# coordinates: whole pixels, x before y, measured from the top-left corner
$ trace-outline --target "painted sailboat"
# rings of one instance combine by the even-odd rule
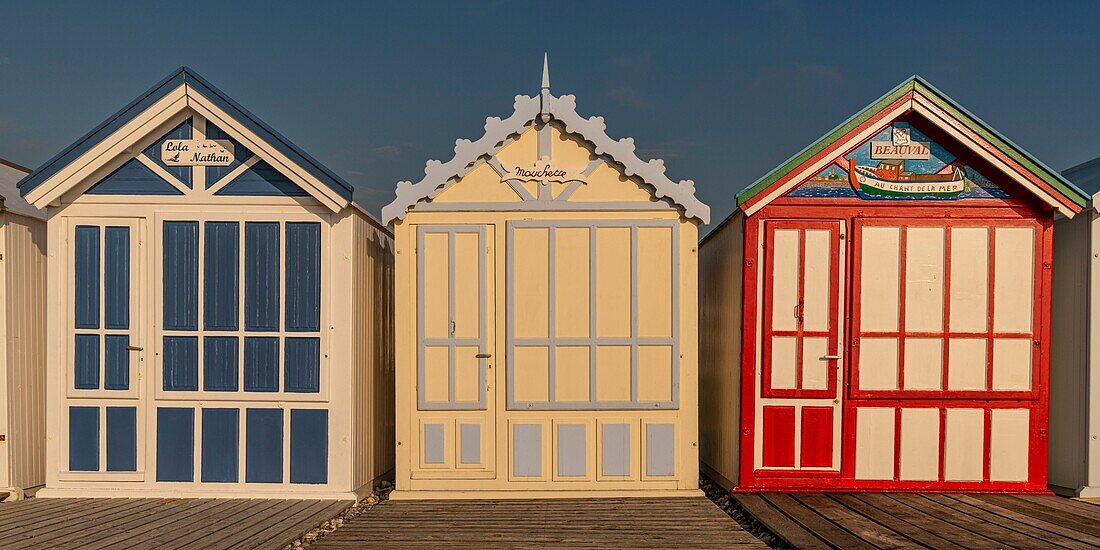
[[[904,161],[890,162],[880,162],[878,167],[857,166],[855,158],[848,160],[848,175],[851,186],[857,193],[880,197],[902,197],[921,195],[938,198],[948,198],[955,197],[969,190],[971,182],[967,178],[963,169],[953,165],[946,167],[946,172],[933,174],[914,174],[904,170]]]

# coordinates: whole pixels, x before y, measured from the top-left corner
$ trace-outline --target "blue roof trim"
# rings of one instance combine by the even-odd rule
[[[187,67],[181,67],[115,114],[20,181],[17,185],[24,196],[147,108],[183,83],[187,83],[199,93],[278,150],[349,202],[353,199],[353,187],[262,121]]]

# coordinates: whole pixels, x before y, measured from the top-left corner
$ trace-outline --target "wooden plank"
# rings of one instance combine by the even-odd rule
[[[958,501],[980,507],[990,512],[1001,516],[1009,521],[1032,526],[1047,532],[1054,533],[1081,543],[1100,548],[1100,537],[1089,534],[1060,523],[1048,521],[989,502],[984,501],[967,494],[946,495]]]
[[[894,516],[876,507],[871,506],[850,494],[833,493],[828,496],[870,519],[893,530],[918,544],[943,550],[965,550],[962,546],[941,537],[908,521],[903,517]]]
[[[798,493],[790,495],[796,500],[874,547],[886,549],[911,547],[914,543],[885,526],[876,523],[823,494],[817,493]]]
[[[104,538],[100,538],[83,546],[85,550],[93,550],[97,548],[111,548],[123,544],[131,545],[137,543],[136,538],[150,530],[166,525],[181,525],[183,519],[196,512],[211,506],[216,502],[212,499],[173,499],[175,500],[144,517],[137,518],[125,527],[121,527],[111,536]]]
[[[1031,516],[1047,522],[1056,523],[1093,536],[1100,536],[1100,525],[1089,519],[1078,515],[1024,500],[1014,498],[1010,495],[992,494],[983,494],[981,495],[973,495],[974,498]]]
[[[66,535],[62,540],[69,546],[85,546],[141,523],[142,519],[149,516],[123,515],[112,519],[99,522],[93,526],[89,527],[78,521],[74,522],[85,529],[66,530]],[[145,514],[169,513],[173,510],[182,508],[186,505],[187,501],[180,499],[148,499],[154,506]]]
[[[992,511],[981,505],[976,506],[958,499],[954,499],[947,495],[935,494],[926,494],[925,497],[942,505],[985,521],[990,527],[1007,529],[1029,537],[1045,541],[1051,544],[1069,548],[1073,548],[1081,545],[1080,541],[1066,537],[1058,533],[1039,528],[1026,522],[1011,520]]]
[[[771,532],[789,544],[797,548],[829,548],[829,546],[811,532],[802,527],[757,494],[735,493],[731,497],[754,518],[766,527]]]
[[[38,503],[39,499],[32,499],[4,505],[15,508],[11,514],[0,518],[0,530],[7,530],[18,526],[28,518],[40,518],[44,515],[49,516],[60,513],[67,509],[74,508],[92,499],[42,499]],[[30,503],[39,504],[36,507]],[[29,503],[23,506],[23,502]]]
[[[178,545],[181,539],[187,538],[195,541],[196,533],[215,524],[230,529],[234,527],[231,523],[227,523],[223,520],[235,513],[248,512],[249,499],[217,499],[215,504],[180,521],[180,525],[172,525],[175,529],[162,528],[153,532],[147,533],[130,546],[135,549],[162,549],[171,544]]]
[[[354,501],[320,501],[286,521],[272,524],[266,529],[251,537],[251,541],[246,541],[235,548],[241,549],[270,548],[275,549],[281,548],[325,522],[335,517],[352,505]]]
[[[59,504],[64,504],[64,500],[58,499],[33,498],[25,500],[12,502],[0,503],[0,529],[2,529],[6,520],[13,517],[27,513],[32,510],[41,509],[48,506],[55,506]]]
[[[848,549],[870,549],[875,547],[853,535],[831,521],[784,493],[762,493],[763,498],[782,511],[789,517],[802,526],[830,545]]]
[[[1025,548],[1038,548],[1047,546],[1044,541],[983,520],[968,513],[940,504],[929,495],[917,494],[899,494],[890,496],[897,500],[908,500],[914,508],[919,507],[923,509],[945,521],[997,541],[1003,545]]]
[[[249,541],[255,534],[264,530],[270,525],[284,521],[312,505],[314,501],[292,500],[285,500],[279,505],[270,509],[266,515],[248,523],[243,523],[235,529],[221,532],[204,540],[203,544],[209,547],[228,548]]]
[[[879,493],[852,493],[851,496],[865,503],[871,507],[879,509],[893,516],[902,518],[917,527],[970,549],[1000,549],[1004,546],[996,541],[982,536],[942,520],[922,510],[896,500],[885,494]]]
[[[268,510],[282,501],[262,499],[241,499],[234,508],[228,508],[200,527],[192,530],[188,533],[167,542],[162,546],[163,550],[175,550],[200,541],[222,530],[235,528],[237,523],[244,517],[259,516],[264,516]]]
[[[1025,495],[1012,495],[1013,497],[1039,504],[1060,509],[1093,519],[1100,520],[1100,506],[1089,502],[1080,501],[1063,497],[1055,496]]]
[[[99,503],[94,508],[90,507],[78,514],[73,514],[65,518],[54,518],[49,521],[43,521],[43,525],[37,528],[23,530],[9,541],[26,540],[34,544],[42,544],[68,536],[72,533],[92,529],[101,530],[104,523],[117,518],[128,518],[146,509],[155,506],[157,501],[153,499],[120,499],[110,499],[111,502]],[[80,521],[65,521],[71,518]]]

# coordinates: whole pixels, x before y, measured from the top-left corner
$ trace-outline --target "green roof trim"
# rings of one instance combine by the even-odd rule
[[[1072,202],[1082,207],[1087,206],[1089,198],[1082,190],[991,127],[919,76],[914,75],[863,109],[736,195],[738,207],[742,205],[766,189],[788,173],[812,157],[910,91],[914,91],[926,97],[939,107],[1055,189]]]

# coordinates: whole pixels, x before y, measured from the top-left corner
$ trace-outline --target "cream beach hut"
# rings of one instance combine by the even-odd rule
[[[19,194],[15,184],[31,170],[0,158],[0,491],[8,492],[7,499],[21,499],[28,491],[43,486],[45,479],[45,386],[46,217],[43,211],[30,206]]]
[[[391,313],[392,243],[389,231],[353,203],[351,186],[189,69],[179,69],[22,180],[18,188],[29,203],[49,213],[46,381],[46,496],[220,496],[298,498],[353,498],[368,493],[374,480],[392,467],[392,412]]]
[[[383,220],[394,224],[396,248],[397,457],[395,498],[698,494],[697,413],[696,245],[698,225],[708,220],[709,208],[695,198],[692,181],[670,181],[660,160],[641,161],[635,153],[633,140],[609,138],[602,118],[579,116],[573,95],[552,95],[545,65],[540,95],[516,97],[511,116],[486,119],[485,134],[475,141],[458,140],[451,161],[428,161],[423,180],[398,183],[395,200],[383,209]]]

